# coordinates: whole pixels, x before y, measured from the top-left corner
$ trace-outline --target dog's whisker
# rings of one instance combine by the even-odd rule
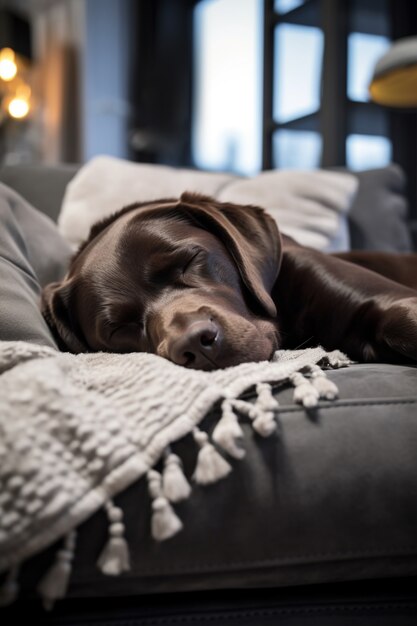
[[[295,350],[299,349],[308,342],[315,337],[313,336],[311,336],[296,347],[294,348]]]

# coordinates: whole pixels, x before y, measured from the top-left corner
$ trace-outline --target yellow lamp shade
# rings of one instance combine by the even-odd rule
[[[381,105],[396,107],[413,107],[417,106],[417,37],[410,37],[395,42],[388,52],[379,60],[375,68],[373,78],[369,88],[371,99]]]

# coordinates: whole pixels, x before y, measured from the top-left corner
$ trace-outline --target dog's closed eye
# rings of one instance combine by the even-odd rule
[[[194,248],[192,249],[184,250],[176,253],[174,257],[170,254],[165,257],[160,254],[158,260],[158,266],[156,267],[151,263],[148,271],[151,284],[160,284],[169,283],[184,275],[193,265],[196,259],[202,254],[203,250]]]
[[[186,272],[192,268],[195,262],[198,258],[202,259],[203,251],[201,250],[197,250],[192,254],[191,258],[188,259],[183,267],[182,271],[183,275],[187,273]]]
[[[111,340],[118,337],[119,338],[124,335],[130,335],[134,333],[138,334],[143,331],[143,324],[140,322],[131,322],[127,323],[112,323],[108,325],[109,330],[108,333],[108,339]]]

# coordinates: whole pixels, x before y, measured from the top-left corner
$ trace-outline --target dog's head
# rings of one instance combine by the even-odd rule
[[[221,368],[247,361],[267,360],[280,343],[275,306],[270,294],[278,274],[281,257],[281,240],[274,220],[260,208],[221,203],[207,197],[186,193],[178,200],[163,200],[130,206],[93,226],[89,237],[72,259],[68,273],[62,282],[48,285],[44,290],[42,298],[42,311],[60,346],[75,353],[91,351],[132,352],[152,352],[183,366],[201,369]]]

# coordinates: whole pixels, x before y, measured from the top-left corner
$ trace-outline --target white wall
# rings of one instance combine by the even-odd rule
[[[128,0],[87,0],[86,7],[83,77],[83,91],[84,95],[82,111],[84,122],[83,145],[83,156],[86,160],[99,153],[104,153],[120,157],[128,157],[127,142],[127,128],[130,109],[128,99],[129,37],[129,23],[130,17]]]
[[[130,23],[130,0],[40,0],[31,5],[31,16],[33,28],[38,98],[38,122],[40,126],[43,160],[50,162],[70,161],[83,162],[100,153],[121,157],[128,157],[128,121],[129,117],[128,82]]]

